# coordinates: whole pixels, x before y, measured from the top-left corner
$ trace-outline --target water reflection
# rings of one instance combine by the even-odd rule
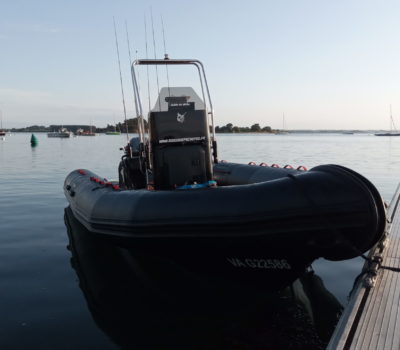
[[[342,310],[342,306],[330,292],[326,290],[321,279],[310,270],[290,287],[281,292],[267,293],[244,286],[222,288],[220,284],[216,285],[204,278],[167,259],[158,257],[148,251],[119,246],[86,230],[74,217],[70,209],[65,209],[65,221],[69,238],[69,249],[72,255],[71,264],[78,276],[81,289],[86,299],[88,307],[98,327],[122,348],[139,349],[317,349],[324,349]]]

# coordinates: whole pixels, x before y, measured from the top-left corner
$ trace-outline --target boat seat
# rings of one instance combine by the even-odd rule
[[[151,112],[149,117],[154,181],[155,189],[173,189],[180,186],[197,183],[202,183],[212,180],[212,167],[211,163],[208,125],[206,111],[204,110],[194,110],[189,104],[189,107],[175,108],[160,112]]]

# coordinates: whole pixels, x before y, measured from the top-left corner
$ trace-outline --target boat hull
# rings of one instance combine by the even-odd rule
[[[319,257],[334,260],[350,259],[366,251],[379,241],[385,231],[385,209],[379,193],[369,181],[349,169],[333,165],[318,166],[307,172],[294,170],[226,163],[214,165],[215,178],[222,187],[191,190],[159,191],[137,190],[121,190],[87,170],[75,170],[67,176],[64,186],[65,194],[74,215],[87,230],[112,239],[114,243],[172,261],[198,275],[225,284],[242,284],[271,291],[283,289],[304,273],[309,265]]]
[[[147,260],[161,261],[183,271],[194,278],[200,278],[215,287],[234,288],[239,286],[250,289],[262,291],[277,291],[286,287],[304,273],[313,260],[309,255],[304,253],[299,245],[293,245],[288,247],[284,237],[277,238],[273,244],[266,245],[264,239],[257,237],[246,239],[244,237],[232,239],[228,242],[225,238],[192,238],[185,240],[177,237],[148,240],[139,239],[129,240],[114,237],[108,241],[110,246],[123,247],[138,256],[148,256]],[[70,222],[75,222],[75,231],[78,227],[79,234],[92,235],[81,223],[77,224],[76,216],[72,214],[71,208],[66,208]]]
[[[258,270],[281,274],[295,269],[293,276],[298,274],[297,265],[301,270],[317,258],[322,257],[333,260],[350,259],[368,250],[383,236],[385,227],[385,209],[381,197],[373,185],[360,175],[346,168],[333,165],[318,166],[307,172],[227,163],[214,166],[215,176],[221,187],[190,190],[160,191],[136,190],[119,190],[110,183],[100,181],[97,175],[87,170],[72,171],[65,180],[64,191],[75,217],[90,231],[110,237],[124,243],[131,242],[135,245],[185,261],[191,260],[194,268],[204,266],[206,261],[217,270],[219,265],[224,273],[244,271],[247,276]]]
[[[400,133],[376,133],[378,134],[373,134],[376,136],[400,136]]]
[[[55,132],[53,133],[49,133],[46,135],[50,138],[70,138],[70,133],[63,133]]]

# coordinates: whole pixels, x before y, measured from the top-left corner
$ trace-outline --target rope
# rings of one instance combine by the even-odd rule
[[[400,268],[388,266],[386,265],[381,265],[383,258],[379,256],[372,256],[372,258],[370,258],[364,255],[365,254],[360,254],[359,256],[368,262],[372,264],[373,263],[377,263],[378,265],[378,269],[382,269],[391,271],[396,272],[400,272]]]

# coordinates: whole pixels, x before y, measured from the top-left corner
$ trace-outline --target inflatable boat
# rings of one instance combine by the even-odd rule
[[[334,260],[349,259],[358,256],[373,247],[384,235],[386,220],[384,202],[373,184],[356,172],[338,165],[321,165],[311,169],[299,168],[237,164],[218,161],[214,130],[212,105],[203,66],[198,60],[166,60],[137,60],[132,66],[132,71],[139,136],[128,143],[118,169],[119,182],[111,182],[86,169],[78,169],[69,174],[65,180],[64,191],[75,217],[90,231],[151,250],[155,253],[171,257],[201,273],[207,273],[211,270],[228,279],[280,288],[292,282],[318,257]],[[157,101],[148,116],[148,130],[146,130],[135,70],[135,65],[194,64],[200,74],[202,98],[190,87],[166,87],[161,89]]]

